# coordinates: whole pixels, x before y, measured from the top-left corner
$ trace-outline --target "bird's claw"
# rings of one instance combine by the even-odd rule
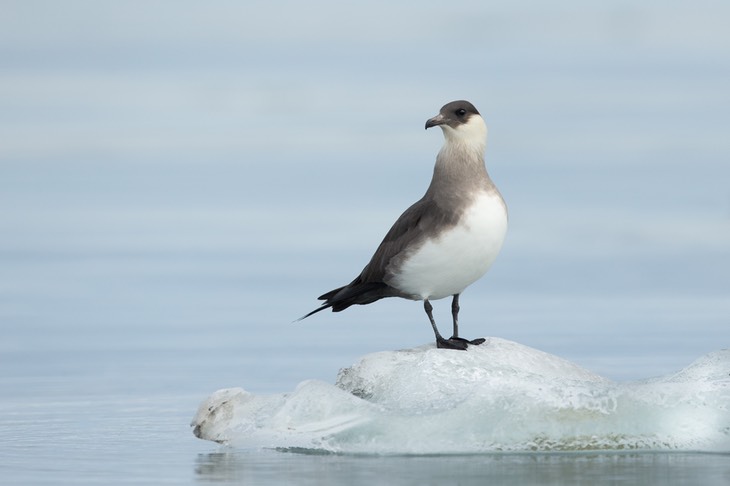
[[[466,350],[469,345],[479,345],[487,341],[483,338],[478,338],[473,340],[469,340],[462,338],[453,336],[448,339],[437,339],[437,347],[440,348],[445,349]]]

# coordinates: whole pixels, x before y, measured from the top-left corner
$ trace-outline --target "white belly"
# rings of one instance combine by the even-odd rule
[[[462,217],[458,225],[444,232],[436,238],[428,240],[407,259],[389,284],[407,294],[420,299],[439,299],[459,293],[486,273],[500,251],[507,229],[507,215],[505,206],[499,194],[495,193],[484,193],[478,197]]]

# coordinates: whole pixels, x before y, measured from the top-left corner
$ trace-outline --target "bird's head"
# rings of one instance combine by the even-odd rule
[[[438,115],[427,120],[425,126],[426,129],[436,126],[440,126],[444,134],[447,143],[454,143],[461,145],[483,149],[486,142],[487,128],[485,123],[478,111],[470,102],[463,100],[459,100],[448,103],[442,107]]]

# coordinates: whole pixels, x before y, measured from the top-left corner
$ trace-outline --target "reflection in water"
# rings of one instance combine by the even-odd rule
[[[274,451],[237,451],[231,450],[199,455],[196,462],[196,478],[201,482],[254,482],[258,484],[303,484],[336,485],[361,483],[380,484],[384,481],[401,484],[441,484],[458,477],[461,485],[496,483],[501,484],[558,484],[627,481],[631,484],[654,485],[688,484],[719,485],[730,481],[730,454],[649,453],[553,454],[501,454],[454,456],[387,456],[290,453]]]

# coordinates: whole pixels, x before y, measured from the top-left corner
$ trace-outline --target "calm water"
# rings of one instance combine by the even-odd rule
[[[325,2],[314,5],[171,2],[115,5],[81,2],[6,2],[0,24],[0,474],[8,484],[241,482],[341,484],[345,477],[361,482],[439,483],[447,476],[460,482],[682,484],[725,484],[730,478],[730,456],[686,453],[389,457],[314,456],[281,452],[226,449],[194,438],[188,424],[201,400],[219,388],[241,386],[257,393],[284,393],[310,377],[333,382],[338,369],[373,351],[411,347],[430,341],[432,334],[418,304],[395,300],[291,324],[316,304],[315,296],[350,280],[361,268],[395,217],[424,191],[442,135],[421,128],[445,101],[463,97],[475,102],[490,126],[487,165],[510,206],[510,232],[502,255],[488,276],[462,296],[463,332],[503,337],[564,357],[608,378],[625,381],[672,373],[707,352],[728,347],[730,316],[730,91],[730,37],[724,21],[730,11],[721,1],[665,6],[663,2],[586,6],[582,3],[501,5],[423,3],[422,9],[382,2],[356,8]],[[447,319],[447,304],[438,302],[437,319]]]

